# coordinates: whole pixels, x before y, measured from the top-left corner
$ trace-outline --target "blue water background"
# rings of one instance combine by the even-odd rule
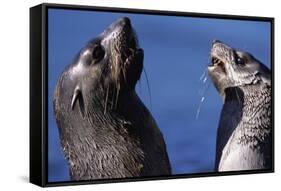
[[[251,52],[258,59],[270,67],[270,23],[262,22],[184,17],[135,14],[109,13],[88,11],[49,9],[48,18],[48,77],[49,81],[48,88],[49,92],[48,99],[48,182],[69,180],[68,166],[60,147],[59,137],[52,106],[52,102],[55,85],[60,75],[66,66],[71,63],[73,58],[85,43],[99,34],[110,24],[117,19],[125,16],[129,17],[138,35],[140,45],[144,50],[144,64],[151,91],[151,102],[145,77],[143,73],[136,89],[142,100],[152,113],[164,135],[172,168],[173,174],[186,174],[205,172],[212,172],[214,166],[216,131],[218,124],[219,116],[222,105],[222,100],[209,80],[205,83],[200,80],[209,62],[209,54],[211,43],[215,38],[227,43],[234,47]],[[202,105],[199,117],[195,118],[202,95],[202,90],[207,89],[203,95],[205,99]],[[206,87],[210,83],[209,89]]]

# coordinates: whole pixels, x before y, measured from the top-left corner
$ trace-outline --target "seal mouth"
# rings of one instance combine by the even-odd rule
[[[214,69],[218,68],[216,69],[222,69],[220,70],[224,73],[226,73],[226,67],[225,69],[226,63],[223,61],[221,61],[223,60],[218,57],[213,55],[211,57],[211,61],[208,67],[210,68],[208,69]]]
[[[211,55],[211,58],[209,66],[208,66],[210,70],[217,69],[221,69],[222,71],[222,72],[226,73],[226,66],[229,62],[229,60],[232,55],[230,48],[226,46],[226,45],[219,41],[215,40],[213,43],[210,55]]]
[[[119,35],[120,36],[119,38],[124,40],[119,41],[121,42],[120,48],[120,52],[122,56],[122,60],[123,60],[125,65],[129,63],[129,61],[133,59],[137,54],[135,54],[142,50],[139,46],[139,44],[137,36],[135,31],[131,25],[130,19],[126,18],[121,19],[124,20],[125,23]]]
[[[125,83],[125,84],[129,86],[133,86],[139,79],[142,71],[143,65],[143,49],[139,48],[137,39],[134,33],[133,36],[128,44],[127,48],[122,52],[124,52],[123,56],[122,61],[119,65],[115,66],[118,67],[120,71],[119,73],[119,77],[120,81]]]
[[[135,56],[137,56],[139,52],[143,52],[144,51],[140,48],[139,47],[138,41],[135,33],[132,28],[131,35],[129,42],[124,44],[123,47],[124,50],[121,52],[122,56],[123,64],[126,66],[131,63]]]
[[[215,56],[212,56],[211,58],[211,62],[210,66],[214,66],[215,67],[219,66],[220,67],[224,67],[225,63],[219,58]]]

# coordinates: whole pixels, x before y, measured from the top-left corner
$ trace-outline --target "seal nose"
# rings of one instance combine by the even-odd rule
[[[129,18],[127,17],[122,17],[124,18],[120,18],[118,23],[119,23],[124,26],[131,26],[131,23]]]
[[[222,43],[222,42],[216,39],[215,38],[212,42],[213,45],[217,43]]]

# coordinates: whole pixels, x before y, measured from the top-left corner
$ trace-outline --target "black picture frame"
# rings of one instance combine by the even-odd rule
[[[39,186],[46,187],[56,186],[75,185],[102,183],[124,182],[166,179],[187,178],[214,176],[216,176],[262,173],[267,173],[274,172],[274,18],[268,17],[261,17],[230,15],[182,12],[151,10],[102,7],[74,5],[52,4],[41,4],[30,8],[30,182]],[[206,18],[214,18],[236,20],[265,21],[271,23],[271,66],[272,74],[271,78],[272,86],[272,110],[273,140],[272,149],[273,153],[272,162],[272,169],[229,172],[188,174],[157,177],[141,178],[135,178],[100,180],[78,181],[52,182],[48,182],[47,176],[48,172],[47,160],[48,154],[48,143],[47,145],[48,137],[47,129],[48,127],[47,113],[48,77],[48,30],[48,8],[63,9],[69,9],[106,12],[116,12],[140,14],[176,16]]]

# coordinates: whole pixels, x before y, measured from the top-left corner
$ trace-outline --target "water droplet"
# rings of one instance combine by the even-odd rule
[[[207,76],[205,76],[204,80],[203,78],[203,82],[204,84],[207,80]]]
[[[202,81],[206,76],[206,71],[205,69],[203,73],[200,77],[200,81]]]
[[[198,119],[201,109],[203,103],[205,99],[205,97],[203,96],[200,101],[198,108],[197,107],[196,119]]]

